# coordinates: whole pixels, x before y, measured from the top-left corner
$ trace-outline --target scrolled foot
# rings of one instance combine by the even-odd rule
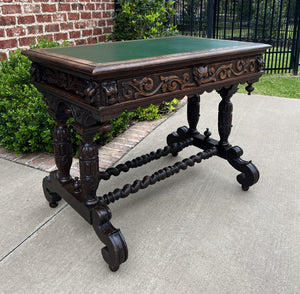
[[[226,151],[227,155],[227,159],[230,164],[237,170],[241,172],[237,177],[238,184],[239,183],[240,183],[243,191],[247,191],[249,188],[251,186],[258,182],[259,178],[259,172],[255,165],[250,161],[246,161],[240,158],[243,154],[243,150],[239,147],[235,146]]]
[[[42,183],[45,196],[48,202],[50,207],[53,208],[57,207],[58,203],[61,199],[61,195],[60,197],[56,192],[53,192],[51,185],[52,185],[51,178],[50,174],[43,179],[43,183]]]
[[[121,263],[123,263],[127,260],[128,256],[128,251],[126,243],[124,238],[120,230],[115,228],[110,222],[111,214],[109,207],[105,204],[101,204],[101,205],[94,209],[92,213],[93,226],[96,233],[99,238],[106,246],[101,250],[103,258],[108,265],[111,271],[117,271]]]
[[[185,126],[183,126],[179,128],[178,127],[177,131],[172,132],[172,133],[167,136],[167,143],[170,147],[171,144],[180,142],[190,137],[189,128]],[[172,154],[173,156],[177,156],[178,154],[178,152],[173,152]]]

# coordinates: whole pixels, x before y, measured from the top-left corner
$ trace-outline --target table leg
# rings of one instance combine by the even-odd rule
[[[100,128],[95,127],[85,128],[80,128],[75,127],[78,133],[79,133],[83,140],[79,150],[79,157],[80,175],[81,187],[84,197],[84,201],[87,207],[94,207],[98,202],[96,195],[96,191],[98,187],[99,183],[98,175],[99,169],[98,148],[93,139],[99,129]]]
[[[251,161],[245,161],[239,157],[242,157],[243,151],[239,146],[232,147],[229,143],[228,139],[231,131],[232,123],[232,111],[233,107],[230,99],[237,90],[238,89],[236,85],[234,85],[229,88],[223,88],[217,92],[222,96],[222,100],[219,105],[218,124],[218,128],[220,139],[218,145],[220,152],[220,156],[227,159],[230,164],[236,169],[242,173],[237,176],[237,180],[241,185],[243,190],[246,191],[250,188],[249,187],[257,182],[259,178],[259,171]]]
[[[197,125],[199,120],[200,114],[200,95],[196,94],[188,98],[187,107],[187,118],[189,126],[189,128],[185,126],[179,127],[178,129],[167,136],[167,144],[170,146],[174,143],[182,142],[183,141],[194,136],[198,135],[199,133],[197,129]],[[178,151],[172,153],[173,157],[178,155]]]
[[[102,255],[104,259],[108,264],[110,269],[114,271],[118,270],[120,264],[126,261],[128,256],[128,249],[124,238],[120,230],[115,228],[110,222],[111,216],[111,212],[108,206],[104,203],[96,196],[96,192],[99,185],[99,167],[98,148],[93,139],[96,134],[99,130],[99,127],[79,128],[75,126],[77,131],[82,137],[83,141],[79,151],[80,176],[81,182],[81,189],[84,196],[84,203],[91,211],[91,221],[95,231],[100,240],[106,245],[102,250]]]
[[[197,130],[197,125],[199,120],[200,114],[200,95],[198,94],[196,94],[191,97],[188,97],[187,108],[187,118],[189,126],[189,131],[191,135],[195,135],[200,133]]]
[[[58,169],[55,173],[55,177],[62,183],[68,182],[72,179],[70,175],[70,169],[72,162],[72,147],[70,131],[66,123],[69,117],[63,110],[62,110],[55,115],[55,119],[57,124],[54,130],[53,136],[54,138],[54,149],[55,159],[56,165]],[[58,201],[61,201],[61,196],[51,190],[51,183],[50,176],[46,176],[43,181],[43,185],[45,196],[49,203],[50,207],[54,208],[58,205]]]

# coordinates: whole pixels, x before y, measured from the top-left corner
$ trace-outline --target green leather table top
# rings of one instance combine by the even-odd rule
[[[105,63],[131,60],[135,59],[148,58],[173,54],[202,51],[229,47],[244,46],[250,43],[222,40],[207,39],[180,36],[176,37],[163,38],[120,42],[112,42],[81,46],[43,49],[53,53],[98,63]]]

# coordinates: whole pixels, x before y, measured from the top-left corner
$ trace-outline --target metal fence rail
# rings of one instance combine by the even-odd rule
[[[181,34],[188,35],[212,38],[268,43],[273,46],[265,55],[266,66],[265,71],[271,73],[283,73],[292,72],[296,75],[299,70],[300,38],[300,0],[193,0],[176,0],[175,7],[177,12],[174,19]]]

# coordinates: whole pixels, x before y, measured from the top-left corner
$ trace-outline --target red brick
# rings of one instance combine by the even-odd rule
[[[85,10],[95,10],[95,4],[91,3],[87,3],[85,6]]]
[[[102,13],[100,12],[92,12],[92,18],[101,18],[102,17]]]
[[[105,147],[107,146],[102,146],[99,150],[99,154],[106,154],[106,155],[118,157],[123,156],[124,152],[122,151],[111,148]]]
[[[82,29],[86,28],[86,22],[76,22],[75,24],[75,28],[78,29]]]
[[[19,16],[18,19],[18,24],[30,24],[35,23],[35,19],[33,15],[29,15],[25,16]]]
[[[105,9],[105,4],[101,3],[96,3],[95,8],[95,10],[100,11],[106,10]]]
[[[31,26],[28,26],[27,29],[28,34],[39,34],[43,33],[43,26],[41,25],[35,25]]]
[[[67,40],[68,38],[68,34],[66,33],[56,33],[58,34],[54,34],[54,40],[56,41],[63,40]]]
[[[113,32],[112,31],[112,27],[104,27],[103,30],[104,34],[109,33]]]
[[[8,37],[13,37],[24,36],[25,34],[25,29],[22,27],[13,27],[15,28],[10,28],[6,30],[7,36]]]
[[[106,169],[112,166],[113,163],[100,161],[99,164],[99,168]]]
[[[13,161],[18,161],[18,160],[22,155],[15,153],[17,152],[11,151],[4,157],[7,159]]]
[[[12,3],[14,1],[12,0],[2,0],[2,2],[7,3]]]
[[[71,20],[79,20],[79,13],[68,13],[68,19]]]
[[[106,3],[106,10],[114,10],[115,9],[115,5],[113,4],[108,3],[107,5]]]
[[[93,35],[96,36],[94,35],[99,35],[103,34],[102,29],[103,28],[95,28],[93,31]]]
[[[58,32],[59,30],[59,25],[57,24],[48,24],[50,25],[46,25],[45,28],[45,32]]]
[[[26,37],[24,38],[20,38],[19,41],[19,45],[22,46],[27,46],[31,44],[31,43],[35,41],[36,38],[34,37]]]
[[[1,59],[1,58],[6,59],[7,58],[7,54],[3,52],[0,52],[0,61]]]
[[[5,35],[5,30],[4,29],[0,29],[0,37],[4,37]]]
[[[125,153],[132,149],[132,147],[127,145],[122,145],[124,144],[116,143],[114,140],[112,141],[105,145],[105,146],[116,150],[123,151]]]
[[[77,4],[72,4],[71,6],[73,11],[74,10],[83,10],[83,5],[79,3],[75,3]]]
[[[10,48],[17,47],[17,40],[15,39],[11,39],[7,40],[4,40],[0,41],[0,47],[1,49],[5,49]]]
[[[52,19],[51,15],[36,15],[37,22],[40,23],[47,22],[51,22],[52,20]]]
[[[98,42],[102,42],[106,41],[106,36],[104,35],[98,37]]]
[[[69,32],[70,39],[71,37],[72,39],[75,38],[80,38],[81,37],[80,32],[81,31],[72,31],[74,32]]]
[[[35,158],[31,161],[27,163],[29,164],[27,165],[34,167],[34,168],[38,168],[40,165],[49,160],[54,158],[54,155],[49,153],[50,154],[46,153],[42,153],[40,154]]]
[[[19,163],[26,164],[27,164],[39,156],[40,154],[36,152],[33,153],[25,154],[24,154],[21,156],[16,160],[15,161]]]
[[[0,26],[5,26],[14,25],[16,24],[16,20],[15,16],[4,16],[0,17]]]
[[[75,40],[75,44],[78,45],[84,45],[85,44],[85,40],[79,39],[81,40]]]
[[[35,5],[31,4],[27,4],[23,6],[23,9],[24,13],[39,13],[41,12],[41,8],[40,5],[36,4]]]
[[[56,167],[55,160],[56,159],[52,158],[51,159],[42,163],[39,167],[41,169],[47,171],[54,170]]]
[[[91,29],[89,30],[82,30],[82,37],[91,36],[92,34],[92,30]]]
[[[60,29],[63,30],[73,30],[73,23],[69,22],[71,23],[61,23],[60,25]]]
[[[105,20],[99,20],[98,22],[98,26],[102,27],[106,25]]]
[[[91,12],[81,12],[81,19],[91,19]]]
[[[109,12],[104,11],[102,14],[103,14],[103,18],[111,18],[111,13]]]
[[[12,4],[10,5],[3,5],[2,8],[2,13],[5,14],[12,14],[21,13],[21,5],[17,4]]]
[[[58,7],[58,11],[62,11],[66,12],[71,10],[71,8],[70,4],[60,4],[59,2]]]
[[[47,35],[43,35],[43,36],[45,39],[53,41],[54,39],[53,38],[53,34],[49,34]]]
[[[54,4],[42,4],[42,12],[56,12],[56,5]]]
[[[120,156],[115,156],[104,154],[100,152],[99,155],[99,161],[103,161],[113,163],[120,159]],[[101,150],[100,148],[99,152]],[[122,154],[123,156],[123,153]]]
[[[55,15],[54,13],[52,17],[53,21],[61,22],[65,22],[67,19],[67,17],[65,13],[56,13]]]
[[[97,37],[91,37],[87,39],[87,43],[89,44],[93,44],[97,43]]]

